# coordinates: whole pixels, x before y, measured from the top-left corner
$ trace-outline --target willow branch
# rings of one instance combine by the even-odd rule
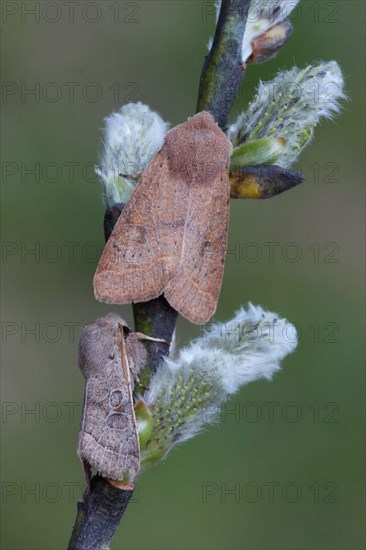
[[[242,62],[242,43],[248,15],[250,0],[222,0],[222,5],[212,47],[205,61],[201,76],[197,108],[197,112],[205,110],[210,111],[221,128],[225,128],[230,110],[237,95],[240,85],[245,73],[245,68]]]
[[[226,124],[228,115],[244,73],[240,58],[242,37],[244,32],[249,5],[249,0],[223,0],[221,12],[214,40],[214,46],[205,62],[202,74],[197,111],[209,110],[222,127]],[[128,505],[133,493],[133,485],[121,486],[97,475],[91,479],[90,487],[85,490],[83,497],[78,504],[77,516],[69,545],[69,550],[104,550],[109,548],[109,544]],[[157,298],[143,303],[133,304],[135,330],[150,336],[163,339],[166,343],[148,343],[149,365],[139,374],[142,384],[147,385],[152,373],[156,370],[170,348],[165,344],[171,342],[179,313],[171,307],[162,295]],[[124,206],[123,204],[116,204],[106,211],[104,222],[104,233],[107,242]]]
[[[77,517],[69,544],[68,550],[96,550],[107,549],[133,494],[133,487],[122,489],[114,486],[99,476],[94,476],[89,486],[85,491],[83,497],[78,503],[78,510]]]
[[[169,353],[169,347],[166,343],[171,344],[178,316],[178,312],[172,308],[163,295],[155,299],[145,302],[133,304],[133,309],[135,326],[135,330],[150,336],[164,340],[164,343],[156,342],[146,342],[146,346],[148,351],[148,360],[147,367],[140,372],[139,376],[142,386],[148,387],[151,376],[156,371],[164,357]]]

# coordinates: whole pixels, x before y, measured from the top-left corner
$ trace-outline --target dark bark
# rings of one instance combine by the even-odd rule
[[[100,476],[94,476],[89,487],[87,487],[82,498],[78,503],[78,510],[77,517],[69,544],[68,550],[94,550],[107,549],[133,494],[133,487],[129,490],[117,488]]]
[[[224,129],[227,123],[230,110],[238,93],[239,87],[245,73],[245,68],[242,62],[242,43],[248,15],[250,0],[222,0],[222,5],[212,47],[205,61],[201,76],[197,108],[197,112],[205,110],[211,112],[219,126]]]
[[[169,353],[169,347],[166,343],[171,344],[178,316],[178,312],[170,306],[164,296],[159,296],[158,298],[142,303],[133,304],[133,308],[135,325],[135,330],[156,338],[162,339],[167,343],[153,342],[146,341],[146,346],[148,350],[148,365],[139,375],[142,385],[148,387],[151,375],[156,371],[164,356]]]

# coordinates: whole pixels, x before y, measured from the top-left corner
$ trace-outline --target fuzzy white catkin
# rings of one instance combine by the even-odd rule
[[[252,53],[252,41],[256,38],[267,32],[272,27],[286,19],[294,9],[300,0],[251,0],[249,8],[248,16],[242,44],[242,60],[245,64]],[[221,7],[221,0],[215,0],[216,12],[216,23],[218,19]],[[212,38],[208,44],[209,51],[212,46]]]
[[[109,207],[118,202],[127,202],[139,178],[152,159],[162,146],[169,126],[158,114],[150,109],[147,105],[138,102],[124,105],[119,111],[113,113],[105,119],[103,150],[100,161],[100,165],[96,168],[96,172],[100,178],[103,188],[104,203]]]
[[[241,386],[262,378],[270,380],[279,369],[281,361],[290,353],[294,351],[297,345],[296,329],[289,322],[275,314],[264,310],[260,307],[250,304],[246,310],[242,308],[238,311],[233,319],[226,323],[212,323],[201,339],[193,342],[179,353],[175,359],[167,358],[150,381],[150,389],[145,395],[144,401],[155,418],[155,432],[152,436],[161,443],[165,438],[165,445],[167,449],[192,437],[199,432],[204,424],[215,420],[220,405],[231,395],[237,392]]]
[[[309,143],[315,127],[322,117],[331,118],[340,111],[339,101],[346,98],[344,91],[344,81],[341,69],[335,61],[331,61],[310,65],[303,69],[295,67],[288,71],[281,71],[272,81],[259,84],[255,97],[246,109],[229,128],[227,133],[229,138],[234,144],[251,141],[265,137],[275,138],[280,137],[286,139],[286,145],[280,158],[276,161],[277,165],[288,167],[294,162],[304,146]]]

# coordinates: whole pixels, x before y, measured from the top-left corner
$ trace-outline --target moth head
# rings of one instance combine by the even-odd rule
[[[79,367],[83,374],[86,378],[92,374],[98,372],[101,364],[105,364],[110,358],[112,352],[119,337],[119,326],[123,327],[123,334],[126,338],[131,331],[126,322],[120,316],[115,313],[110,313],[105,316],[98,319],[94,323],[87,325],[83,328],[79,344]]]
[[[229,159],[232,151],[232,145],[224,133],[219,127],[210,113],[204,111],[190,118],[187,122],[177,126],[168,132],[166,139],[166,146],[168,155],[170,171],[173,177],[177,178],[188,179],[203,184],[208,184],[222,173],[227,172]]]

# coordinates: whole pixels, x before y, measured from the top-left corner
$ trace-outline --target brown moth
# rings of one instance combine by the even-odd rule
[[[134,383],[138,378],[138,373],[145,365],[147,353],[141,339],[155,340],[138,333],[131,332],[123,319],[116,314],[111,313],[84,328],[79,343],[79,366],[85,378],[85,391],[83,412],[78,444],[78,454],[83,464],[87,477],[91,467],[100,472],[102,476],[116,480],[122,480],[127,473],[130,479],[138,472],[140,460],[139,440],[134,409],[133,394]]]
[[[233,146],[208,112],[201,112],[168,132],[163,146],[144,172],[129,201],[120,216],[102,254],[94,279],[95,297],[102,302],[117,304],[147,301],[163,294],[172,307],[193,323],[206,323],[215,312],[222,281],[227,242],[230,190],[228,167]]]

